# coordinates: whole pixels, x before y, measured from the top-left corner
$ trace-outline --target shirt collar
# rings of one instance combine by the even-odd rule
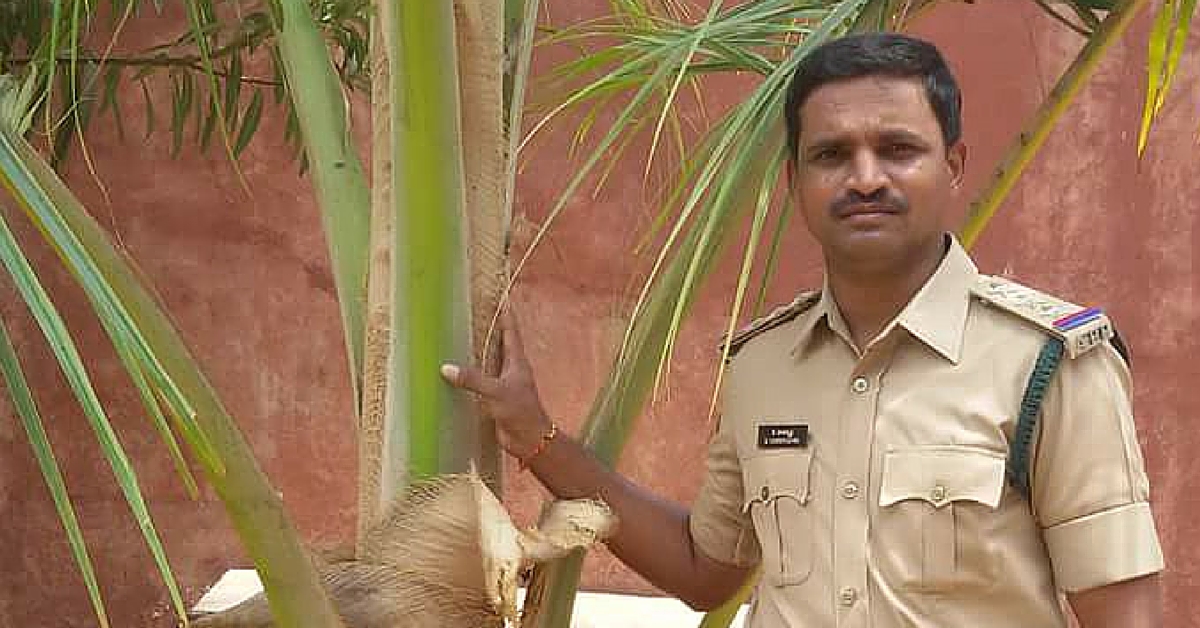
[[[936,270],[892,323],[885,327],[882,338],[898,325],[902,327],[919,340],[953,363],[957,363],[960,359],[970,301],[970,292],[979,277],[977,268],[955,237],[949,235],[950,243],[946,254]],[[801,322],[793,355],[798,356],[809,345],[818,322],[824,321],[830,330],[853,345],[848,327],[830,292],[826,278],[820,299]]]
[[[971,290],[978,278],[978,269],[955,238],[951,237],[950,245],[946,255],[936,271],[900,314],[896,322],[951,362],[957,363],[960,358],[971,297]]]

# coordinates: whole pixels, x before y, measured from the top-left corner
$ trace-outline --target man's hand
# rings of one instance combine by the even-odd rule
[[[732,595],[748,576],[749,569],[719,563],[706,557],[694,547],[690,532],[688,510],[643,491],[596,459],[581,445],[565,435],[542,447],[542,440],[552,426],[541,402],[513,315],[506,313],[503,322],[502,363],[499,377],[488,376],[477,369],[448,364],[442,367],[442,375],[452,386],[478,394],[483,413],[495,420],[501,445],[511,454],[530,463],[529,468],[551,493],[562,500],[598,498],[610,508],[620,523],[607,545],[620,559],[661,588],[678,596],[695,608],[712,608]],[[540,451],[535,461],[528,461],[532,454]]]
[[[549,431],[551,424],[542,404],[530,366],[526,358],[514,316],[508,311],[503,317],[502,365],[499,377],[492,377],[473,367],[448,364],[442,366],[441,373],[452,386],[478,394],[482,412],[496,422],[501,447],[522,461],[536,451],[543,436]]]

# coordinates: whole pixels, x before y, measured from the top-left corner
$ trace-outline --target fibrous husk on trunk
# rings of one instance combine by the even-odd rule
[[[521,572],[536,562],[553,559],[606,538],[615,528],[616,518],[604,503],[592,500],[560,501],[553,506],[540,529],[518,530],[494,495],[474,472],[439,478],[415,485],[363,539],[360,556],[353,560],[325,563],[319,566],[323,582],[348,628],[485,628],[519,624],[517,590]],[[230,609],[196,619],[193,623],[198,628],[270,628],[274,626],[265,597],[261,593]]]

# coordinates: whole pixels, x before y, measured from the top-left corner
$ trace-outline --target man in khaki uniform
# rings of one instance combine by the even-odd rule
[[[1111,343],[1112,326],[1098,310],[1080,308],[1015,284],[981,275],[958,243],[945,232],[965,159],[959,124],[960,98],[953,77],[932,45],[896,34],[847,37],[814,50],[797,71],[790,88],[787,110],[793,195],[825,257],[824,289],[800,297],[731,338],[720,428],[711,444],[706,479],[691,512],[655,498],[600,464],[546,418],[513,325],[506,327],[506,363],[499,379],[450,365],[444,371],[449,382],[476,392],[500,428],[503,445],[561,499],[599,495],[614,508],[622,524],[608,545],[620,558],[653,582],[697,608],[711,608],[729,597],[757,565],[763,571],[748,624],[754,628],[798,627],[839,628],[1054,628],[1068,625],[1059,602],[1064,594],[1084,628],[1161,626],[1158,573],[1164,565],[1148,500],[1148,485],[1132,419],[1128,365]]]

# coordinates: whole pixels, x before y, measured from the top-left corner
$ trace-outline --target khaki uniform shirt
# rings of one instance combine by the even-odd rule
[[[828,290],[809,311],[750,340],[730,363],[723,390],[721,425],[710,446],[707,474],[689,522],[697,547],[712,559],[741,566],[761,564],[762,574],[748,620],[752,628],[802,627],[813,628],[1049,628],[1067,626],[1059,604],[1060,591],[1079,591],[1159,571],[1164,564],[1147,498],[1149,491],[1130,407],[1130,377],[1124,362],[1108,342],[1074,359],[1064,358],[1046,394],[1030,464],[1032,491],[1028,500],[1006,483],[1006,459],[1027,380],[1047,335],[1019,317],[984,304],[969,293],[979,274],[956,241],[933,276],[899,315],[873,342],[859,352]],[[792,426],[790,437],[806,441],[802,447],[759,447],[759,426]]]

